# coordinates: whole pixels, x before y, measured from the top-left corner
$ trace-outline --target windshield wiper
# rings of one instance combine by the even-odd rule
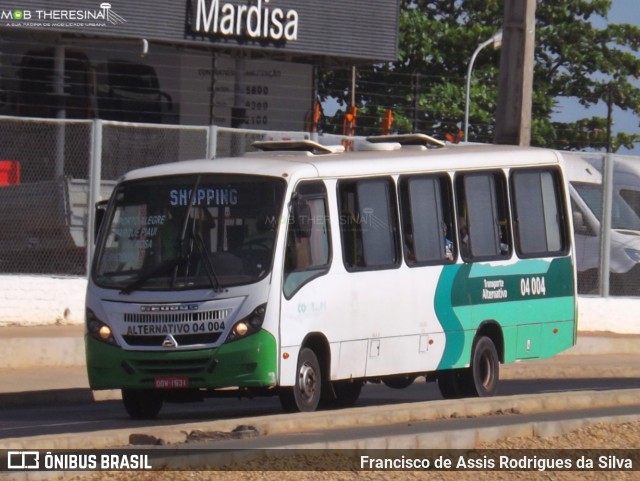
[[[181,254],[182,252],[187,232],[192,209],[197,190],[202,176],[198,175],[193,186],[186,210],[184,221],[181,228],[181,233],[178,242],[178,250]],[[175,266],[172,281],[172,286],[175,286],[178,274],[178,266]],[[190,259],[193,248],[192,241],[190,244],[188,254],[185,258]],[[195,225],[195,218],[194,223]]]
[[[199,232],[195,234],[196,243],[201,254],[205,261],[205,271],[210,282],[212,289],[216,290],[220,288],[220,283],[218,279],[210,257],[207,251],[205,243]]]
[[[178,267],[188,261],[188,258],[181,256],[166,260],[153,268],[142,274],[134,281],[123,288],[120,292],[122,294],[129,294],[143,285],[148,280],[162,273]]]

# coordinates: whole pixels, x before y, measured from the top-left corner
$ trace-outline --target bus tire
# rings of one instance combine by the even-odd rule
[[[356,403],[360,395],[362,389],[363,383],[362,381],[354,381],[348,380],[346,381],[337,381],[332,383],[335,396],[334,404],[341,407],[351,407]]]
[[[323,381],[323,377],[318,359],[314,351],[308,348],[303,348],[300,352],[297,365],[297,374],[295,384],[292,388],[283,388],[280,394],[281,403],[284,409],[290,412],[300,411],[301,412],[310,412],[315,411],[318,407],[322,397]]]
[[[437,377],[437,382],[440,393],[444,399],[458,399],[463,397],[463,390],[462,388],[466,381],[465,378],[465,370],[457,369],[449,369],[439,373]]]
[[[466,387],[469,391],[469,395],[475,397],[489,397],[495,395],[497,389],[499,377],[499,366],[500,362],[497,350],[492,340],[489,337],[483,336],[478,338],[474,346],[472,357],[471,366],[469,369],[470,378]]]
[[[163,400],[160,394],[153,390],[133,389],[122,389],[122,398],[125,409],[131,418],[136,419],[153,419],[157,416],[161,409],[163,404]]]

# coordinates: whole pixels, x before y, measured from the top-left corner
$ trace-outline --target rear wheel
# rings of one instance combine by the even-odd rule
[[[357,401],[360,395],[362,389],[363,383],[362,381],[352,381],[348,380],[346,381],[339,381],[333,382],[333,388],[335,395],[334,403],[338,406],[345,407],[353,406]]]
[[[444,399],[457,399],[465,397],[489,397],[496,394],[499,377],[499,357],[495,346],[492,340],[485,335],[477,339],[474,345],[470,368],[445,370],[438,374],[438,387]]]
[[[297,375],[295,385],[291,388],[283,388],[280,397],[281,403],[285,410],[290,411],[294,411],[309,412],[317,409],[322,397],[323,381],[321,369],[316,355],[310,348],[303,348],[300,352],[297,367]]]
[[[437,381],[438,387],[441,394],[444,399],[458,399],[464,396],[463,392],[463,388],[466,382],[466,369],[452,369],[450,370],[443,371],[438,374]]]
[[[122,399],[126,410],[132,419],[152,419],[156,417],[162,408],[163,402],[161,395],[157,392],[152,390],[130,389],[122,389]]]
[[[478,339],[474,347],[472,357],[472,361],[469,373],[471,378],[466,386],[469,391],[469,396],[480,397],[489,397],[495,395],[497,389],[499,377],[499,357],[495,346],[493,342],[490,338],[483,336]]]

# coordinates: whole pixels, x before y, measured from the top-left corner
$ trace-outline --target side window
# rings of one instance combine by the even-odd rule
[[[567,244],[566,227],[566,217],[564,213],[564,204],[561,194],[561,180],[557,170],[547,169],[519,169],[511,171],[511,189],[513,202],[514,220],[514,230],[516,241],[516,250],[519,256],[526,257],[549,255],[557,255],[566,251]]]
[[[393,178],[372,178],[368,179],[342,181],[338,182],[338,194],[340,214],[340,225],[344,264],[348,270],[373,269],[394,267],[399,265],[399,248],[396,213],[395,192]]]
[[[461,255],[465,261],[471,261],[509,258],[511,254],[511,233],[508,206],[508,199],[504,174],[500,172],[476,172],[457,175],[455,185],[459,219],[458,223]]]
[[[625,201],[634,211],[640,218],[640,191],[636,190],[626,189],[621,189],[620,194]]]
[[[417,175],[402,177],[399,182],[404,253],[405,261],[409,266],[449,263],[454,261],[457,254],[455,234],[453,227],[453,202],[450,181],[448,175]]]
[[[331,257],[326,189],[322,182],[304,182],[297,187],[290,204],[285,257],[284,280],[284,294],[286,298],[290,298],[305,284],[328,271]]]

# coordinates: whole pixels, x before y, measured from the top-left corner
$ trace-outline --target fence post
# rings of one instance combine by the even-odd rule
[[[613,164],[614,160],[610,152],[607,152],[604,158],[602,186],[603,184],[603,189],[602,194],[603,198],[602,203],[602,217],[600,237],[601,244],[600,267],[600,292],[602,297],[609,297],[610,289],[610,269],[611,235],[612,197],[614,168]]]
[[[218,128],[214,125],[210,125],[208,131],[208,139],[206,155],[207,159],[215,159],[217,151],[217,144]]]
[[[92,125],[92,149],[90,157],[89,176],[89,189],[87,210],[88,214],[86,242],[87,242],[86,249],[87,258],[86,271],[88,277],[90,273],[91,262],[93,257],[95,242],[95,231],[94,227],[95,217],[95,204],[100,200],[101,190],[102,149],[103,131],[103,121],[99,119],[95,119]]]

